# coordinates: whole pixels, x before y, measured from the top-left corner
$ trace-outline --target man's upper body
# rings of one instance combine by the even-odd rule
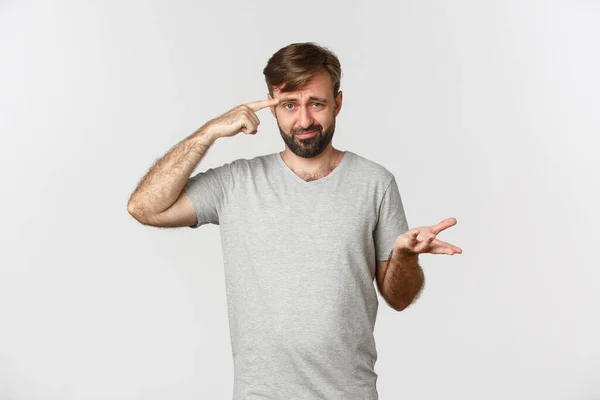
[[[319,70],[297,89],[289,93],[274,89],[268,98],[278,97],[279,103],[270,107],[286,146],[284,151],[248,159],[240,159],[198,174],[188,180],[183,190],[194,206],[197,219],[194,228],[210,222],[220,226],[227,293],[228,311],[234,367],[234,399],[318,399],[377,400],[375,363],[377,354],[373,333],[378,307],[378,300],[374,281],[388,261],[396,238],[409,229],[394,175],[380,165],[350,151],[341,152],[332,145],[336,117],[342,106],[342,91],[333,96],[331,74]]]
[[[307,181],[298,176],[284,161],[279,152],[249,159],[240,159],[195,175],[186,183],[185,192],[193,204],[197,218],[194,228],[209,223],[220,225],[226,284],[229,321],[235,374],[234,399],[352,399],[369,400],[377,398],[375,364],[377,356],[373,331],[379,304],[375,288],[376,262],[387,262],[396,238],[409,229],[395,177],[382,166],[350,151],[346,151],[334,170],[319,179]]]
[[[190,226],[195,228],[208,223],[220,225],[226,282],[228,311],[235,372],[234,400],[269,399],[346,399],[374,400],[378,399],[374,367],[377,356],[373,333],[378,306],[375,285],[389,305],[399,312],[410,305],[421,291],[425,279],[417,258],[418,253],[453,254],[462,252],[459,248],[436,239],[436,234],[457,222],[450,218],[432,227],[420,227],[409,230],[396,179],[386,168],[351,151],[342,152],[332,146],[336,118],[342,106],[340,62],[333,53],[313,43],[297,43],[282,48],[271,57],[264,71],[269,99],[241,105],[208,122],[164,156],[146,175],[128,203],[128,212],[143,224],[165,227]],[[255,112],[269,106],[285,145],[284,151],[246,159],[239,159],[189,177],[214,140],[240,133],[257,134],[260,121]]]

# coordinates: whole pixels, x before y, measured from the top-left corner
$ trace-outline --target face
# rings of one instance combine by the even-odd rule
[[[335,119],[341,108],[342,98],[342,91],[338,92],[337,98],[334,99],[331,78],[328,72],[322,71],[315,74],[302,89],[292,92],[281,92],[274,88],[274,97],[281,99],[276,106],[272,106],[271,110],[277,121],[281,136],[289,149],[299,157],[312,158],[320,155],[331,142],[335,129]],[[306,133],[312,133],[312,135],[302,135]]]

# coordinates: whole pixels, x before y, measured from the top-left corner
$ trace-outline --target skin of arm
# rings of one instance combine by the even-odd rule
[[[141,181],[129,200],[128,205],[128,212],[137,220],[143,224],[157,226],[180,226],[192,224],[192,219],[185,216],[190,213],[192,205],[183,195],[182,191],[192,172],[211,146],[218,138],[234,136],[241,132],[253,135],[257,133],[260,121],[255,113],[259,110],[278,104],[279,99],[267,99],[239,105],[225,113],[209,121],[187,138],[183,140],[171,149],[165,156],[158,160]],[[181,204],[177,199],[183,199]]]
[[[409,254],[395,247],[390,254],[389,260],[385,261],[379,261],[377,264],[377,285],[382,296],[385,300],[394,310],[399,311],[403,310],[416,300],[422,291],[424,284],[424,274],[422,269],[418,262],[418,254]]]
[[[190,175],[216,139],[207,129],[201,128],[177,144],[163,157],[157,161],[143,178],[129,200],[128,205],[128,212],[142,223],[150,220],[152,216],[157,215],[169,208],[180,195],[185,184]]]
[[[452,244],[437,239],[437,235],[442,231],[457,224],[456,218],[452,217],[444,220],[433,226],[422,226],[412,229],[397,237],[394,243],[393,249],[388,261],[378,261],[376,265],[376,276],[378,288],[382,296],[391,307],[398,311],[402,311],[411,304],[420,294],[424,285],[424,273],[418,262],[418,256],[423,253],[434,254],[444,254],[452,256],[456,254],[462,254],[462,249]]]

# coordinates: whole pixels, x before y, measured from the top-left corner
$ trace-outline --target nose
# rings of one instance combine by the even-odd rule
[[[300,107],[300,109],[298,117],[299,118],[298,122],[299,126],[303,129],[305,129],[309,127],[312,123],[312,117],[310,113],[306,107]]]

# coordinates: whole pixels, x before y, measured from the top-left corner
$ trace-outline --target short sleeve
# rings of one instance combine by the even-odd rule
[[[376,260],[381,261],[388,260],[391,252],[393,248],[395,239],[399,236],[408,231],[408,224],[398,187],[394,177],[385,191],[380,205],[378,219],[374,232],[374,239],[376,255]]]
[[[190,199],[194,207],[198,221],[196,225],[189,226],[191,228],[197,228],[208,223],[218,225],[220,218],[225,210],[230,198],[233,186],[232,164],[228,163],[218,167],[209,169],[199,173],[189,178],[183,189]]]

